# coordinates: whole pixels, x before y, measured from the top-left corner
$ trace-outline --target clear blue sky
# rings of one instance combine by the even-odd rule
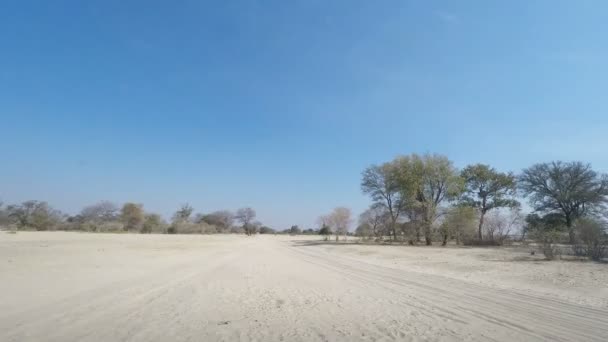
[[[39,198],[70,214],[99,200],[141,202],[149,210],[168,215],[186,201],[202,212],[252,205],[261,221],[277,228],[312,225],[316,217],[338,205],[350,207],[357,214],[370,203],[360,192],[360,172],[370,164],[386,161],[398,154],[434,152],[448,155],[459,167],[482,161],[505,171],[517,171],[535,162],[557,159],[590,161],[597,170],[608,171],[608,1],[600,1],[258,1],[1,1],[0,5],[0,123],[1,131],[0,198],[9,203]]]

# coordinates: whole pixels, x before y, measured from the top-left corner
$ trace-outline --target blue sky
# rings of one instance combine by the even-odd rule
[[[557,159],[589,161],[599,171],[608,172],[608,67],[608,2],[598,1],[206,1],[23,1],[0,2],[0,146],[3,156],[0,168],[0,199],[10,203],[30,199],[42,199],[71,214],[99,200],[135,201],[167,216],[185,201],[201,212],[250,206],[256,208],[260,220],[277,228],[313,225],[317,216],[338,205],[350,207],[357,214],[370,203],[359,191],[360,173],[368,164],[384,162],[399,154],[434,152],[448,155],[459,168],[473,162],[485,162],[505,171],[517,171],[535,162]]]

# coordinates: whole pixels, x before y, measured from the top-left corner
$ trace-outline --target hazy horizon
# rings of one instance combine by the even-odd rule
[[[360,190],[361,171],[371,164],[385,162],[400,154],[434,152],[446,155],[460,168],[472,163],[487,163],[502,171],[518,172],[534,163],[555,160],[579,160],[591,163],[596,171],[608,172],[607,138],[608,124],[605,90],[608,85],[606,30],[608,2],[522,1],[489,4],[483,1],[455,2],[386,1],[381,3],[362,1],[324,1],[204,3],[194,2],[155,4],[148,2],[95,1],[87,3],[63,1],[59,2],[11,2],[0,5],[0,119],[3,127],[0,145],[6,158],[0,170],[0,200],[10,204],[31,199],[48,201],[55,208],[72,214],[101,200],[143,203],[145,209],[169,217],[182,203],[190,203],[198,213],[252,206],[262,223],[281,230],[295,224],[305,229],[313,226],[317,217],[337,206],[347,206],[359,215],[371,202]]]

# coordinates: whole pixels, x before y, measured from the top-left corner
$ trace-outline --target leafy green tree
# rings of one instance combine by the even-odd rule
[[[427,154],[420,156],[416,154],[407,156],[398,157],[396,161],[398,170],[398,178],[402,201],[406,201],[408,207],[413,208],[421,213],[421,222],[426,244],[431,246],[432,242],[432,226],[437,217],[439,207],[442,203],[456,198],[462,193],[464,184],[452,162],[445,156],[433,154]]]
[[[368,194],[372,198],[375,207],[383,207],[389,214],[390,219],[388,227],[393,239],[397,241],[397,222],[405,209],[406,203],[403,197],[402,185],[399,181],[399,170],[395,161],[385,163],[381,165],[373,165],[364,170],[362,176],[361,188],[364,194]]]
[[[465,182],[465,192],[460,201],[479,210],[478,237],[481,241],[485,215],[492,209],[504,207],[515,207],[519,206],[519,202],[514,198],[516,194],[516,176],[510,173],[503,173],[499,172],[487,165],[481,164],[470,165],[461,171],[461,176]]]
[[[578,161],[568,162],[555,161],[553,162],[536,164],[524,170],[519,178],[520,187],[524,194],[530,198],[530,202],[536,212],[543,213],[560,213],[563,217],[568,231],[570,244],[575,244],[576,238],[573,223],[578,219],[588,214],[603,210],[608,202],[608,176],[604,174],[599,174],[588,165]]]

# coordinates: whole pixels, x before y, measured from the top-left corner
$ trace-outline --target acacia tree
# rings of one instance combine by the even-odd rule
[[[420,156],[416,154],[397,158],[399,186],[401,193],[402,201],[407,200],[408,206],[420,211],[422,218],[422,228],[427,246],[432,244],[432,226],[438,215],[438,208],[445,201],[453,199],[462,193],[463,187],[463,182],[456,169],[448,158],[444,156],[427,154]]]
[[[560,213],[563,217],[568,231],[570,244],[574,244],[576,239],[574,228],[574,222],[587,214],[603,209],[608,201],[608,176],[604,174],[599,174],[591,168],[591,164],[586,164],[578,161],[570,162],[553,161],[549,163],[540,163],[523,170],[519,178],[520,187],[525,196],[529,196],[531,204],[536,212],[545,213]]]
[[[238,209],[235,215],[235,218],[243,225],[243,229],[245,230],[246,235],[251,235],[256,232],[252,224],[253,219],[256,217],[256,213],[254,209],[247,207],[245,208]]]
[[[403,190],[399,182],[398,164],[394,161],[385,163],[381,165],[373,165],[364,170],[362,176],[361,188],[364,193],[369,195],[374,202],[374,206],[378,206],[386,209],[390,216],[389,229],[393,239],[397,241],[397,232],[396,228],[398,220],[402,214],[406,204],[403,198]]]
[[[468,165],[461,173],[461,177],[465,180],[465,190],[464,195],[460,200],[465,204],[477,208],[480,214],[478,228],[478,237],[481,241],[485,215],[491,210],[496,208],[507,207],[513,208],[518,206],[519,202],[514,199],[516,192],[516,177],[511,173],[503,173],[499,172],[487,165],[482,164]]]

